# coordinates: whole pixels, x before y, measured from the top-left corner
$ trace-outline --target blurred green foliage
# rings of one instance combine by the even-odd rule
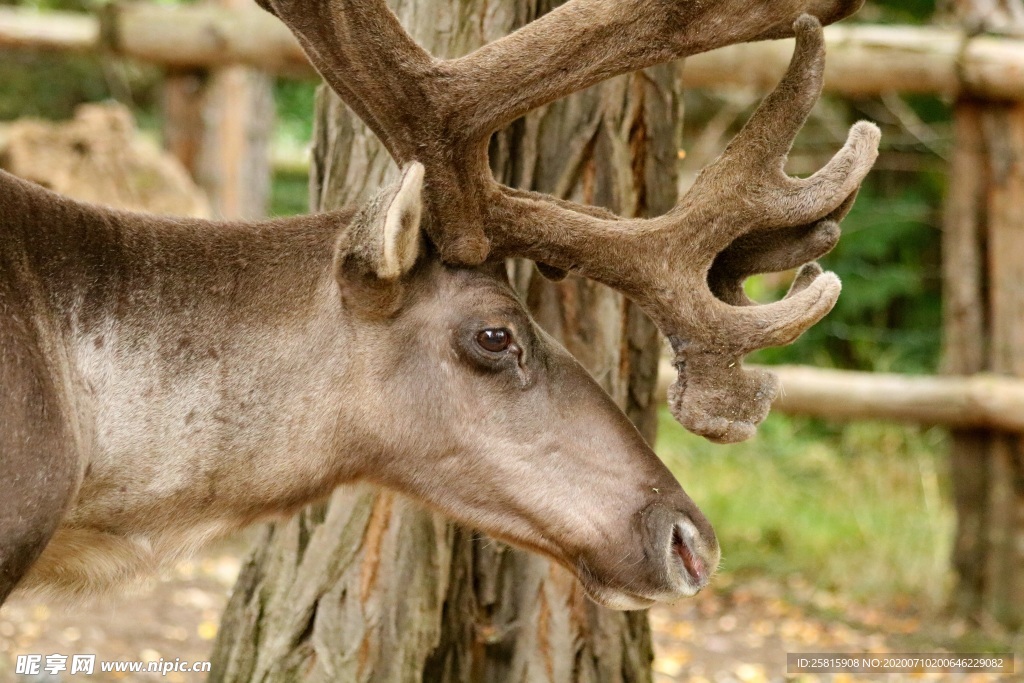
[[[858,21],[874,23],[920,23],[926,21],[936,13],[936,0],[868,0],[866,5],[857,16]]]
[[[55,120],[70,118],[76,106],[82,103],[115,99],[132,108],[143,124],[155,125],[160,71],[154,67],[89,55],[73,55],[12,51],[0,51],[0,121],[24,117],[34,117]],[[0,0],[0,6],[19,6],[42,11],[55,10],[76,12],[94,10],[106,3],[102,0]]]
[[[0,0],[0,6],[17,6],[40,10],[81,11],[93,11],[105,5],[111,4],[114,0]],[[145,0],[158,5],[172,5],[189,4],[198,0]]]
[[[274,175],[271,191],[271,200],[270,215],[277,217],[303,214],[309,212],[309,194],[308,175],[304,173],[297,173],[285,171],[278,171]]]
[[[0,52],[0,120],[9,120],[21,117],[36,117],[54,119],[69,118],[78,104],[106,99],[112,96],[105,71],[99,59],[88,57],[68,59],[55,55]]]
[[[95,8],[103,3],[98,0],[0,0],[0,6],[16,6],[29,8],[37,10],[85,11]]]
[[[312,135],[315,91],[317,87],[316,82],[279,80],[275,85],[275,98],[277,118],[275,129],[275,144],[280,148],[292,149],[297,155],[309,145]],[[271,214],[275,216],[294,215],[309,212],[308,174],[287,170],[280,170],[275,173],[271,199]]]
[[[279,80],[275,85],[275,100],[277,116],[276,129],[277,136],[298,145],[307,145],[312,138],[312,134],[315,93],[318,83],[311,81]]]
[[[835,431],[816,421],[773,414],[761,425],[755,440],[730,446],[717,446],[684,431],[663,408],[660,416],[657,451],[716,529],[722,549],[721,575],[741,581],[752,575],[769,575],[783,580],[798,575],[817,588],[869,603],[887,603],[903,596],[920,607],[938,608],[943,603],[951,578],[948,563],[954,515],[944,454],[945,431],[859,421]]]

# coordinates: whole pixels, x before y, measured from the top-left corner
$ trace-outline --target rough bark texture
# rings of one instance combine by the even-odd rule
[[[368,489],[338,491],[329,502],[271,527],[245,566],[226,612],[213,658],[211,681],[602,681],[649,681],[652,649],[646,614],[610,612],[590,602],[569,573],[534,555],[515,550],[446,521],[397,496]],[[675,69],[666,67],[611,82],[524,118],[492,143],[493,166],[503,182],[599,204],[628,215],[662,212],[674,204],[679,103]],[[543,326],[565,342],[651,439],[659,343],[654,327],[630,302],[604,288],[572,277],[556,285],[543,280],[529,263],[516,263],[509,270]],[[328,208],[366,198],[394,170],[386,151],[334,97],[320,98],[311,189],[313,206]],[[393,6],[419,42],[437,55],[460,54],[504,34],[551,7],[544,0],[470,0],[452,4],[441,0],[394,0]]]
[[[956,143],[944,234],[946,371],[956,375],[987,371],[1018,377],[1024,376],[1024,210],[1024,105],[960,100],[955,111]],[[958,520],[953,560],[958,582],[953,599],[958,612],[974,618],[992,617],[1010,627],[1024,626],[1024,440],[1019,435],[984,430],[954,431],[951,463]],[[1018,0],[964,2],[956,2],[957,15],[966,25],[996,28],[1012,24],[1019,28],[1024,17]]]

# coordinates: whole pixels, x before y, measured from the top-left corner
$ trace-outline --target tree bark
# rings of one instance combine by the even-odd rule
[[[339,490],[327,504],[308,509],[290,521],[271,526],[244,567],[224,617],[213,657],[212,681],[426,681],[431,683],[527,681],[650,681],[653,653],[646,613],[609,612],[586,599],[574,576],[552,563],[457,526],[392,493],[363,488]],[[617,79],[525,117],[492,141],[492,160],[496,175],[514,185],[599,204],[630,215],[664,212],[673,205],[680,101],[675,67],[664,67]],[[623,297],[595,284],[572,277],[556,285],[543,280],[529,263],[514,263],[509,271],[540,322],[574,352],[640,427],[648,439],[653,438],[659,342],[655,327]],[[332,95],[319,98],[311,189],[313,206],[326,208],[363,200],[395,172],[381,144]],[[436,54],[454,56],[511,31],[556,4],[545,0],[467,0],[456,4],[435,0],[393,0],[392,6],[420,43]]]
[[[956,141],[944,234],[945,325],[945,370],[957,374],[989,371],[1016,377],[1024,376],[1024,200],[1024,104],[961,100],[954,111]],[[951,464],[958,523],[952,559],[957,578],[953,604],[961,614],[976,619],[993,618],[1012,629],[1024,626],[1024,440],[1021,435],[991,430],[954,431]],[[958,0],[953,4],[958,18],[969,27],[987,29],[1022,28],[1024,16],[1019,0]]]

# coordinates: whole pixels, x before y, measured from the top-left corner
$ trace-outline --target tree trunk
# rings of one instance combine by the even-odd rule
[[[958,102],[955,111],[956,144],[944,235],[945,329],[945,369],[956,375],[987,371],[1024,378],[1024,218],[1024,104],[980,102],[965,99]],[[957,578],[953,604],[961,614],[976,619],[991,617],[1012,629],[1024,625],[1024,440],[1020,435],[989,430],[954,431],[951,465],[958,522],[954,546],[953,563]],[[1019,0],[956,0],[957,17],[968,26],[982,28],[1021,27],[1024,20]]]
[[[540,557],[511,548],[453,524],[392,493],[361,488],[337,491],[328,504],[308,509],[290,521],[269,527],[241,574],[223,620],[210,681],[491,681],[650,681],[653,654],[646,614],[610,612],[587,600],[573,575]],[[494,139],[491,156],[496,175],[510,184],[599,204],[628,215],[664,212],[674,204],[679,102],[675,68],[665,67],[615,80],[528,116]],[[573,277],[555,285],[543,280],[529,263],[514,263],[509,270],[539,322],[564,342],[638,424],[648,439],[653,438],[659,340],[653,325],[630,302],[604,288]],[[326,208],[363,200],[395,171],[380,143],[332,95],[319,98],[311,189],[313,206]],[[392,5],[419,42],[436,54],[454,56],[507,33],[555,5],[545,0],[463,0],[392,0]]]

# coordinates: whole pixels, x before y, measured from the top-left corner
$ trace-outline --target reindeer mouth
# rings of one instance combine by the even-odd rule
[[[662,507],[661,512],[674,518],[667,528],[661,527],[653,532],[660,537],[644,552],[647,559],[653,565],[645,579],[623,585],[621,581],[606,583],[581,559],[577,559],[573,568],[589,596],[597,603],[616,610],[630,610],[645,609],[655,603],[674,603],[686,597],[692,597],[708,585],[717,565],[719,553],[714,537],[707,541],[688,517]]]
[[[672,550],[681,562],[689,580],[698,590],[708,583],[708,572],[705,564],[692,546],[694,542],[693,534],[678,524],[673,528],[672,541]]]

